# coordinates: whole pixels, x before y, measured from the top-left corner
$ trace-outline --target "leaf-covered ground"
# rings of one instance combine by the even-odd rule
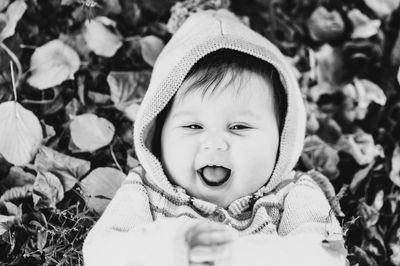
[[[400,0],[273,0],[269,1],[255,0],[51,0],[0,0],[0,265],[82,265],[81,247],[87,232],[96,221],[129,169],[137,165],[132,136],[133,122],[148,84],[154,62],[167,41],[191,13],[207,9],[229,8],[246,24],[274,42],[286,56],[298,78],[307,108],[307,134],[305,147],[297,168],[304,171],[316,169],[329,178],[338,196],[332,190],[328,193],[331,199],[340,201],[341,211],[336,212],[344,226],[350,265],[400,265],[400,71]]]

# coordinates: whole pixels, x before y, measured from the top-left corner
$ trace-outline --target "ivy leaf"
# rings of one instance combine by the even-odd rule
[[[31,112],[18,103],[13,101],[0,103],[0,153],[4,156],[6,160],[16,165],[23,165],[30,162],[34,158],[43,139],[42,129],[38,118]]]
[[[164,45],[163,41],[159,38],[155,36],[151,35],[144,37],[140,39],[139,43],[141,48],[142,56],[146,63],[147,63],[152,66],[154,66],[154,64],[159,54],[160,54],[164,47]]]
[[[87,20],[85,22],[85,27],[83,31],[83,36],[89,49],[98,55],[105,57],[112,57],[122,45],[122,38],[117,32],[115,28],[115,22],[110,19],[106,17],[96,17],[95,19]]]
[[[396,145],[395,149],[394,149],[391,161],[392,166],[389,177],[393,183],[399,187],[400,187],[400,146],[398,145]]]
[[[75,50],[60,40],[56,39],[46,43],[35,50],[31,58],[30,67],[32,74],[27,80],[30,85],[41,90],[53,87],[60,84],[66,80],[74,78],[74,74],[79,68],[80,64],[80,60],[79,56]]]
[[[381,25],[381,21],[379,20],[372,20],[370,19],[358,9],[352,9],[346,14],[353,25],[353,31],[351,35],[351,38],[355,39],[359,38],[362,39],[366,39],[371,37],[377,34]]]
[[[104,168],[97,168],[91,172],[88,176],[83,179],[81,183],[82,189],[83,190],[87,205],[90,208],[101,214],[105,209],[109,203],[110,199],[112,199],[126,177],[125,173],[113,168],[108,167]]]
[[[113,124],[106,119],[102,118],[90,113],[86,113],[75,117],[70,124],[71,138],[72,144],[76,146],[81,152],[91,152],[103,147],[109,144],[112,140],[115,132],[115,128]]]
[[[41,146],[35,159],[34,163],[38,170],[43,173],[47,172],[51,172],[58,177],[63,185],[64,191],[70,190],[90,169],[90,162],[88,161],[72,157],[58,152],[50,148],[43,146]]]
[[[21,18],[25,12],[27,8],[27,5],[24,0],[15,0],[14,2],[10,4],[6,12],[6,17],[7,21],[5,27],[1,30],[0,35],[0,42],[1,42],[7,38],[13,36],[15,33],[15,29],[18,22]]]
[[[49,172],[44,173],[38,173],[35,182],[33,186],[33,199],[35,207],[39,209],[44,208],[55,208],[56,203],[62,200],[64,196],[64,190],[62,185],[59,179],[53,174]]]

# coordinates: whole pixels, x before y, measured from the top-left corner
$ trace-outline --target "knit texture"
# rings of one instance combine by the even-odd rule
[[[183,233],[195,220],[205,219],[228,224],[237,230],[241,236],[265,234],[278,237],[287,236],[295,230],[304,226],[321,240],[329,234],[320,228],[328,226],[333,233],[341,236],[341,229],[336,219],[330,215],[331,208],[324,194],[316,183],[308,175],[295,173],[293,169],[301,153],[305,132],[305,111],[299,87],[290,67],[281,53],[272,43],[243,24],[227,11],[219,10],[199,13],[191,16],[174,35],[160,54],[155,64],[148,90],[143,100],[134,125],[134,144],[141,166],[132,170],[122,186],[86,239],[84,247],[84,254],[87,265],[105,265],[102,260],[95,260],[96,253],[101,252],[101,242],[113,239],[113,233],[124,233],[141,232],[140,237],[130,238],[133,243],[145,235],[150,243],[155,240],[154,246],[143,241],[139,245],[142,250],[155,249],[163,243],[168,247],[163,249],[162,253],[169,253],[162,260],[162,265],[187,265],[188,259],[184,244],[169,246],[166,241]],[[224,48],[236,50],[261,59],[271,64],[278,72],[286,95],[287,109],[280,138],[279,156],[272,174],[270,178],[266,177],[266,184],[253,194],[237,199],[224,209],[206,201],[189,196],[184,189],[171,183],[166,176],[161,163],[153,154],[151,145],[157,116],[177,92],[190,69],[200,59],[211,52]],[[160,234],[157,238],[154,233],[147,234],[146,224]],[[166,232],[160,230],[166,225],[162,222],[167,221],[171,229]],[[108,246],[116,247],[120,244],[116,237],[114,242],[110,242]],[[160,223],[159,229],[154,229],[153,223]],[[140,261],[139,265],[157,265]],[[313,243],[318,246],[322,243]],[[172,217],[176,222],[170,221]]]

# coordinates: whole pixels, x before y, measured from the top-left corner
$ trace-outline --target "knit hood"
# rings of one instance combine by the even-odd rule
[[[151,151],[151,145],[155,127],[156,117],[173,97],[183,82],[185,77],[194,64],[201,58],[210,53],[223,48],[236,50],[256,57],[269,63],[278,71],[282,85],[286,92],[287,108],[282,131],[280,137],[279,156],[270,180],[266,179],[266,185],[256,192],[260,195],[270,192],[282,182],[293,177],[291,173],[300,156],[303,145],[305,130],[305,110],[297,81],[283,55],[272,43],[240,22],[235,16],[225,10],[218,11],[208,11],[195,14],[190,17],[172,37],[159,56],[155,64],[148,90],[143,100],[134,125],[134,142],[137,156],[146,173],[146,182],[161,191],[177,202],[188,202],[190,198],[183,189],[175,186],[168,180],[161,163]],[[249,200],[252,194],[240,200]]]

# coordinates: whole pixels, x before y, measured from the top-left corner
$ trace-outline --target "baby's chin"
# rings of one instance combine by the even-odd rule
[[[237,199],[231,199],[226,197],[216,196],[211,196],[207,195],[209,196],[200,196],[196,197],[207,202],[214,204],[219,207],[225,209],[229,207],[231,203],[235,201]]]

